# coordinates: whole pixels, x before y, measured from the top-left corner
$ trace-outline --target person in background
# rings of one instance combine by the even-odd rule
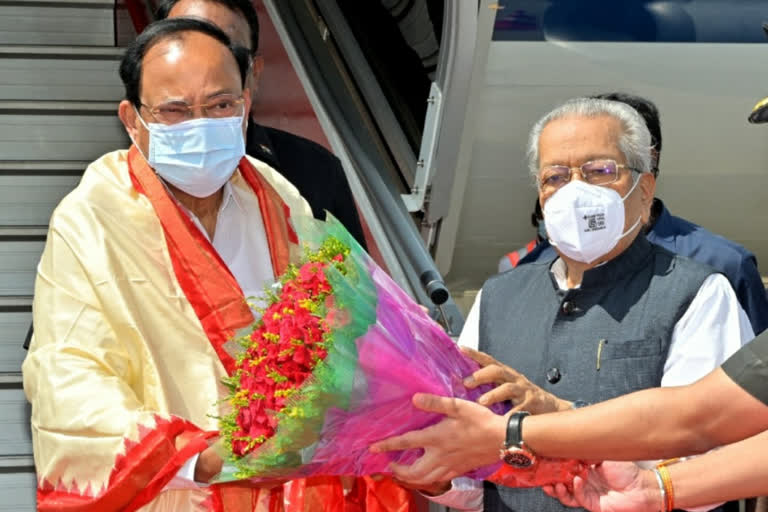
[[[715,234],[700,226],[680,217],[673,216],[659,198],[654,198],[649,221],[645,228],[646,237],[650,241],[673,252],[711,266],[726,276],[734,289],[741,305],[749,317],[754,333],[759,334],[768,327],[768,298],[759,273],[755,256],[743,246]],[[652,174],[658,178],[662,144],[662,137],[659,113],[655,104],[649,100],[639,96],[617,92],[598,94],[593,97],[624,103],[635,109],[643,118],[651,134],[652,152]],[[557,256],[549,241],[544,241],[519,261],[519,265],[539,261],[552,260]]]
[[[507,254],[501,258],[498,264],[498,272],[501,273],[516,267],[525,256],[535,249],[538,245],[547,239],[545,226],[543,221],[543,217],[538,197],[535,197],[534,210],[531,214],[531,224],[537,230],[536,237],[521,248]]]
[[[356,205],[339,159],[319,144],[291,133],[262,125],[257,122],[258,113],[255,106],[251,109],[246,137],[246,153],[268,164],[289,180],[309,203],[315,218],[324,220],[326,210],[339,220],[356,240],[366,249],[366,243]],[[251,55],[251,71],[246,86],[256,94],[261,73],[265,67],[264,59],[258,55],[259,31],[259,19],[251,0],[166,0],[157,8],[156,19],[179,16],[190,16],[203,18],[219,26],[237,44],[249,50]]]

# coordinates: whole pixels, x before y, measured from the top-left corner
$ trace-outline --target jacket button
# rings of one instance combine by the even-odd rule
[[[560,370],[557,368],[551,368],[547,371],[546,375],[547,381],[552,384],[554,384],[560,381],[562,376]]]
[[[564,301],[561,307],[562,312],[566,315],[570,315],[574,311],[575,307],[572,301]]]

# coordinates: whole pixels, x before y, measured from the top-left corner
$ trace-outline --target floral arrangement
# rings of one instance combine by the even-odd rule
[[[224,402],[231,410],[219,420],[224,449],[224,468],[215,481],[292,479],[320,475],[367,475],[387,472],[391,461],[409,465],[421,454],[415,450],[393,453],[370,453],[372,442],[437,423],[442,417],[416,409],[410,401],[414,393],[423,392],[475,400],[490,388],[466,389],[462,379],[479,368],[461,353],[448,335],[375,263],[337,221],[329,215],[327,223],[305,218],[294,224],[305,251],[301,263],[288,269],[275,288],[267,292],[267,304],[259,321],[240,335],[229,347],[236,358],[236,371],[225,382],[230,391]],[[494,480],[526,487],[569,480],[581,466],[573,460],[565,465],[547,460],[530,470],[496,472]],[[481,479],[490,476],[500,468],[499,463],[472,472],[468,476]],[[492,407],[498,413],[505,412],[499,403]]]
[[[328,355],[328,347],[331,342],[329,324],[332,319],[323,316],[332,289],[324,272],[332,264],[341,274],[345,273],[344,258],[351,251],[337,239],[330,236],[317,251],[307,250],[304,257],[305,263],[298,267],[292,264],[281,278],[279,290],[268,293],[268,305],[251,333],[237,340],[245,350],[237,355],[236,373],[224,381],[231,393],[226,399],[232,407],[232,412],[220,419],[222,436],[235,457],[241,458],[250,453],[274,435],[280,414],[292,418],[305,416],[300,404],[286,405]]]

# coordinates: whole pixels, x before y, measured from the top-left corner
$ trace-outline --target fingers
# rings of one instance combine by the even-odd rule
[[[420,448],[428,444],[431,437],[428,432],[430,428],[421,430],[413,431],[377,442],[370,446],[369,450],[374,453],[379,453]]]
[[[578,504],[578,506],[592,510],[592,506],[594,505],[587,495],[587,483],[585,479],[578,476],[574,478],[573,485],[573,494],[574,498]]]
[[[471,348],[462,346],[460,349],[463,353],[476,362],[482,367],[488,366],[494,364],[500,364],[493,357],[487,354]]]
[[[465,387],[472,389],[484,384],[499,384],[507,382],[514,382],[518,380],[519,374],[510,368],[497,364],[492,364],[476,371],[470,376],[464,379],[464,383]]]
[[[503,402],[508,400],[515,404],[521,400],[522,396],[518,387],[509,383],[504,383],[484,394],[477,400],[478,403],[485,406],[489,406],[496,403]]]
[[[427,485],[419,485],[405,481],[393,476],[391,481],[393,481],[402,487],[419,491],[423,494],[430,496],[438,496],[444,494],[452,488],[452,484],[451,480],[445,481],[434,482]]]
[[[436,443],[445,442],[446,434],[440,427],[441,423],[426,428],[413,431],[374,443],[369,448],[371,452],[376,453],[422,448]],[[458,417],[465,406],[480,407],[473,402],[423,393],[416,393],[413,398],[414,406],[424,411],[442,414],[451,417]]]
[[[555,486],[555,497],[563,504],[570,507],[579,507],[580,504],[572,493],[568,489],[563,483],[557,483]]]
[[[543,492],[551,497],[559,500],[563,505],[571,507],[579,507],[581,505],[563,483],[559,483],[554,485],[547,485],[542,487]]]
[[[404,465],[396,463],[391,463],[389,467],[393,474],[396,480],[402,481],[407,483],[409,487],[428,489],[433,486],[435,482],[450,482],[455,475],[455,472],[441,466],[436,465],[436,461],[427,455],[418,459],[411,465]]]
[[[424,411],[442,414],[451,417],[455,417],[459,414],[460,408],[460,403],[465,401],[459,399],[439,396],[423,393],[416,393],[413,398],[413,403],[415,407]]]

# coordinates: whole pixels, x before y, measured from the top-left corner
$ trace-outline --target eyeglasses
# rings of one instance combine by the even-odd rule
[[[189,105],[183,102],[170,102],[151,107],[142,103],[141,106],[147,109],[158,122],[168,125],[176,124],[193,118],[195,109],[199,107],[202,113],[202,117],[217,118],[233,117],[242,115],[245,99],[232,95],[220,95],[206,104],[194,105]]]
[[[576,171],[580,173],[583,180],[588,183],[594,185],[603,186],[608,185],[617,181],[619,176],[620,169],[625,168],[636,173],[640,171],[623,164],[619,164],[615,161],[610,159],[601,159],[587,162],[578,167],[570,167],[562,165],[554,165],[545,167],[540,171],[540,175],[537,179],[539,188],[545,193],[556,190],[569,183],[572,177],[572,172]]]

